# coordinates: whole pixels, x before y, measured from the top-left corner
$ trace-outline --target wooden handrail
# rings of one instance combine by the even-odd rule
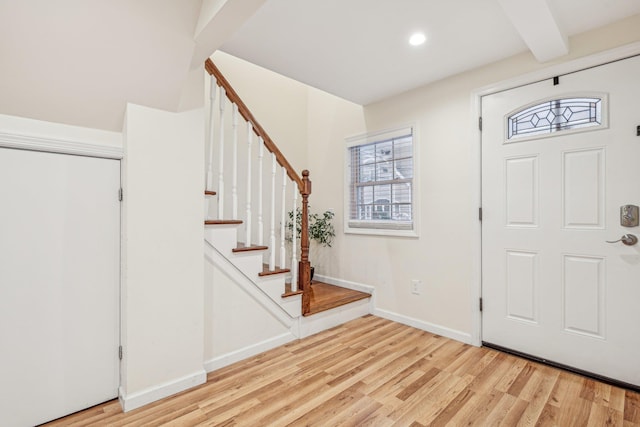
[[[296,172],[266,132],[254,117],[237,93],[215,65],[211,59],[206,59],[205,68],[209,74],[216,78],[217,84],[225,90],[227,98],[238,107],[238,111],[247,122],[251,124],[254,133],[262,139],[266,148],[275,155],[277,163],[284,167],[290,179],[295,182],[302,197],[301,239],[300,244],[301,255],[298,265],[298,289],[302,291],[302,314],[310,314],[311,284],[309,254],[310,245],[309,238],[308,209],[308,198],[311,193],[311,183],[308,170],[303,170],[301,178]]]
[[[273,141],[252,114],[237,93],[215,65],[210,58],[205,61],[205,68],[209,74],[215,77],[218,85],[225,89],[226,95],[229,100],[237,105],[238,111],[247,122],[250,122],[254,131],[257,136],[262,137],[265,146],[269,152],[275,154],[278,163],[285,168],[290,179],[296,183],[301,194],[305,185],[302,179],[280,151]]]

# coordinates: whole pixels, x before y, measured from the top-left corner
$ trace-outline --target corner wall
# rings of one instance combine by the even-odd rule
[[[203,280],[203,186],[202,155],[204,148],[204,111],[200,109],[179,113],[174,113],[128,104],[124,132],[123,186],[124,190],[122,252],[122,336],[123,354],[120,396],[125,412],[150,402],[205,382],[206,376],[203,366],[204,285]]]

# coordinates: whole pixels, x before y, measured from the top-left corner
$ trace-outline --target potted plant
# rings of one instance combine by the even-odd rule
[[[326,247],[331,247],[335,234],[335,230],[332,221],[335,214],[328,210],[323,213],[315,213],[309,214],[309,221],[308,225],[309,233],[309,239],[316,242],[320,245]],[[288,220],[285,225],[288,232],[286,238],[287,241],[291,242],[293,237],[293,227],[295,222],[296,232],[296,238],[300,238],[302,229],[301,225],[302,213],[300,209],[296,209],[295,220],[293,211],[288,212]],[[314,268],[312,265],[311,270],[311,278],[313,278],[314,272]]]

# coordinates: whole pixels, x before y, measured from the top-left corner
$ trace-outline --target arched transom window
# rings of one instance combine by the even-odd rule
[[[507,141],[516,138],[543,135],[555,132],[582,128],[599,126],[603,124],[602,117],[603,97],[568,97],[545,101],[525,108],[515,112],[507,117]]]

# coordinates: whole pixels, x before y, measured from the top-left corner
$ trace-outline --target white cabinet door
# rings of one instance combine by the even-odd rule
[[[117,196],[120,183],[120,161],[8,149],[0,149],[0,354],[0,375],[2,386],[0,402],[0,424],[4,426],[29,426],[48,421],[116,397],[119,380],[119,367],[117,351],[119,343],[119,296],[120,208]]]
[[[640,139],[636,130],[640,123],[640,58],[636,57],[560,77],[557,85],[549,80],[484,97],[482,103],[483,124],[482,141],[482,195],[483,341],[624,382],[640,386],[640,333],[640,244],[606,243],[630,232],[640,237],[640,227],[622,227],[620,220],[620,207],[627,204],[640,205]],[[508,137],[508,118],[513,112],[541,101],[580,96],[602,98],[601,126],[552,132],[541,137]],[[554,103],[528,115],[514,129],[525,132],[544,126],[566,127],[567,121],[588,123],[596,112],[597,102],[588,102],[588,111],[581,105],[570,106]]]

